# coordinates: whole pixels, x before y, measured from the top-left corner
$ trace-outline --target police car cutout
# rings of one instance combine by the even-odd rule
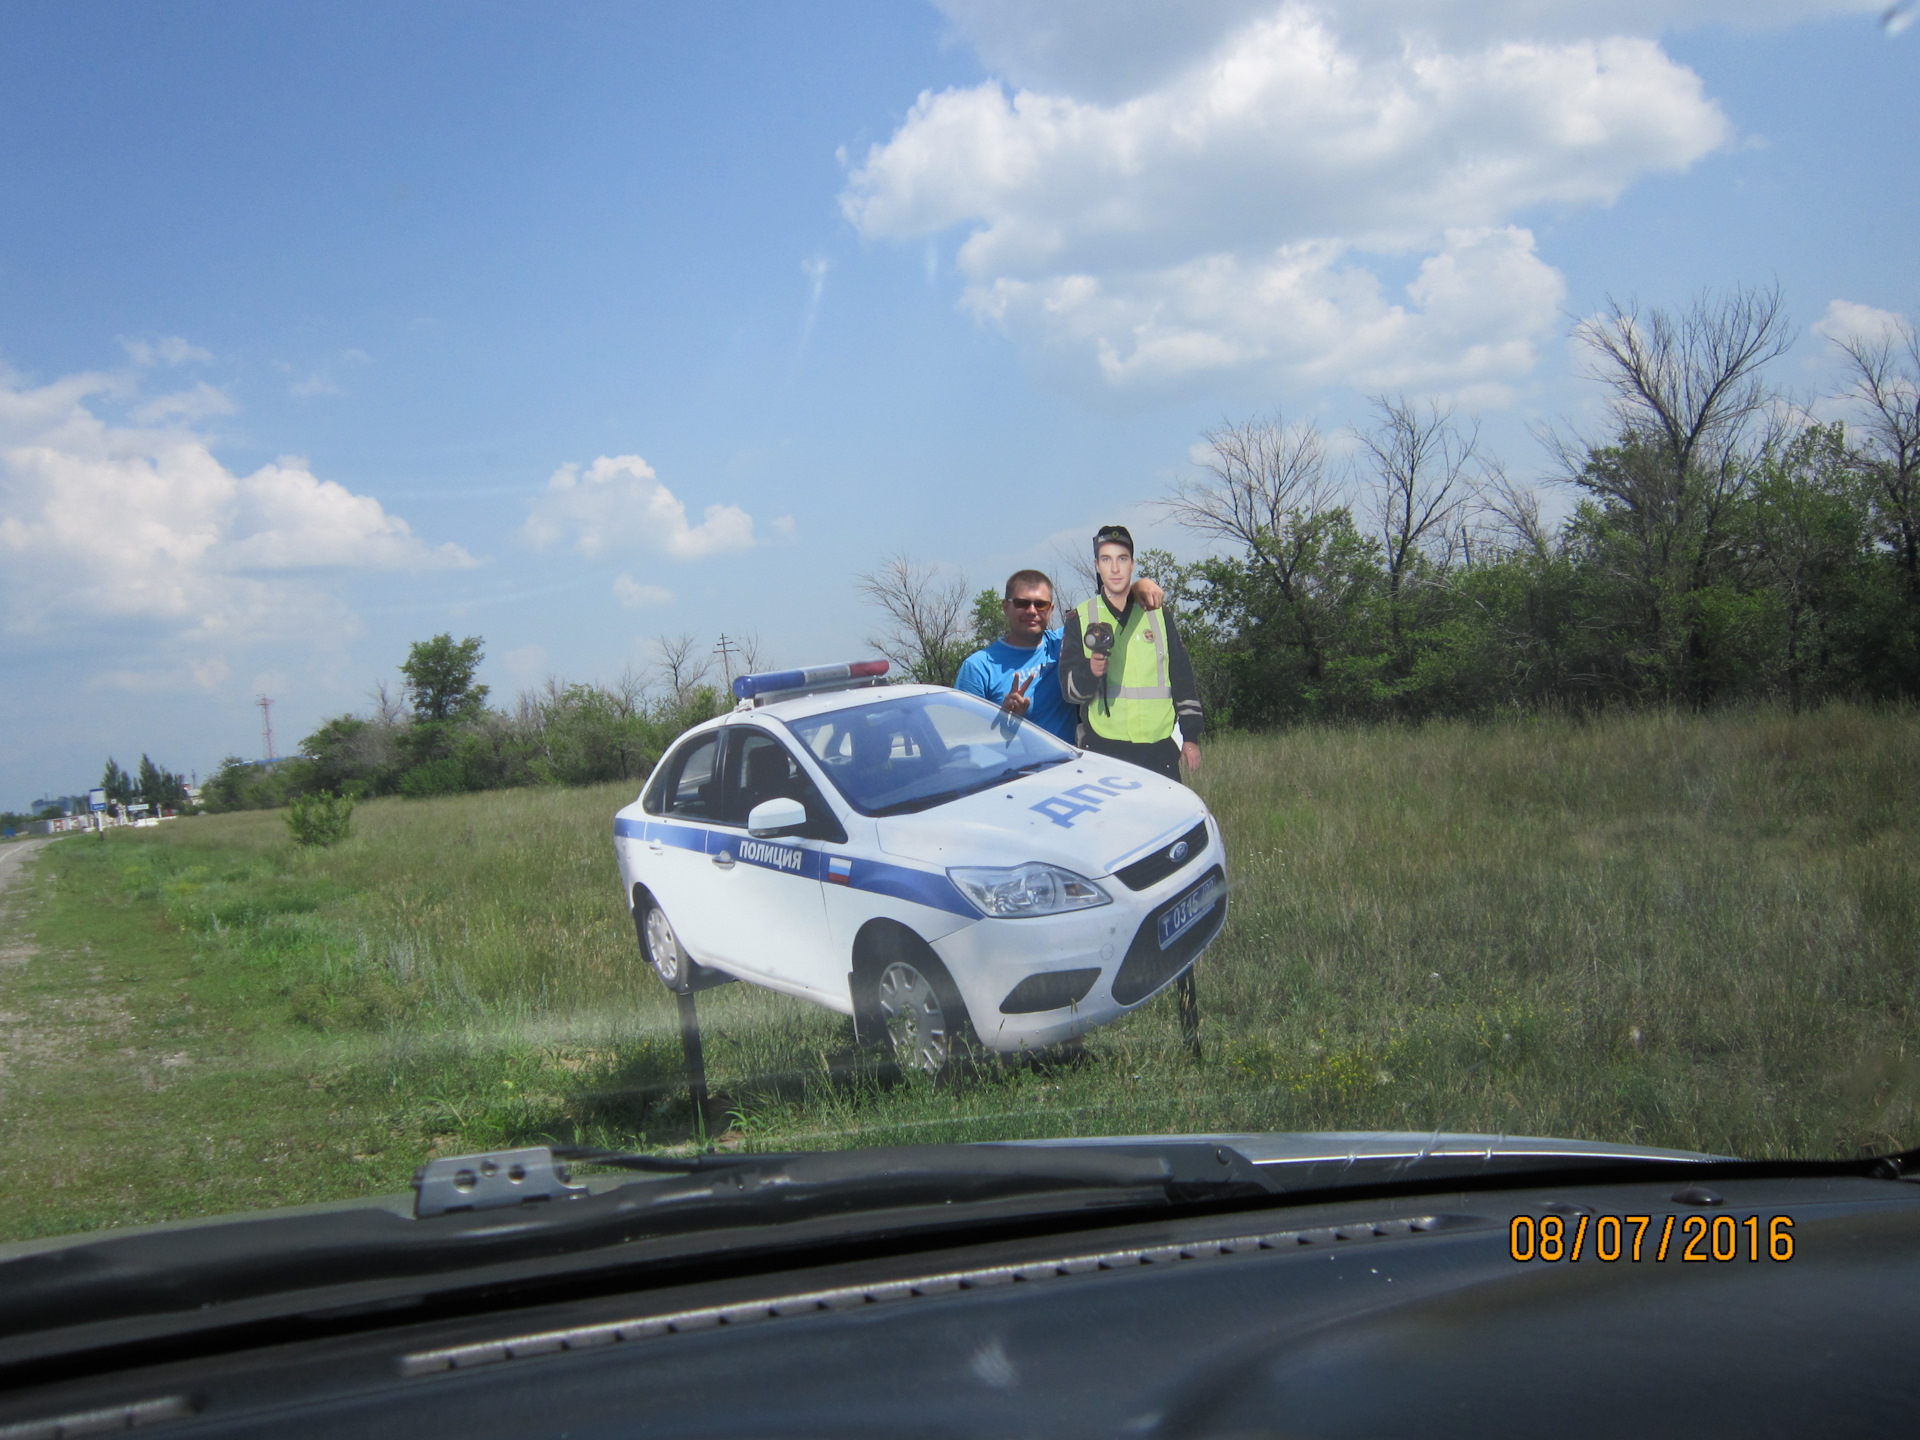
[[[1067,1042],[1142,1005],[1189,967],[1219,933],[1227,915],[1226,864],[1217,823],[1196,793],[1155,773],[1076,748],[976,697],[938,686],[885,684],[885,660],[740,677],[735,710],[683,734],[614,823],[617,856],[643,954],[663,983],[683,993],[728,979],[746,980],[853,1016],[861,1042],[888,1049],[900,1064],[939,1074],[971,1043],[1010,1053]]]

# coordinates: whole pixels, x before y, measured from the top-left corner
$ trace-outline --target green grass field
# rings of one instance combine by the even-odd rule
[[[1919,1141],[1920,725],[1910,712],[1823,711],[1305,731],[1212,743],[1200,786],[1226,829],[1234,874],[1233,919],[1200,970],[1205,1060],[1182,1049],[1171,995],[1091,1038],[1079,1062],[981,1073],[941,1089],[853,1065],[849,1021],[743,985],[701,996],[711,1080],[734,1110],[724,1143],[786,1148],[1148,1130],[1437,1128],[1630,1140],[1759,1156],[1847,1154]],[[610,851],[610,816],[632,787],[514,792],[362,805],[350,840],[330,851],[297,850],[278,811],[236,814],[48,845],[12,892],[0,956],[1,1235],[16,1237],[400,1189],[425,1156],[550,1138],[653,1148],[694,1140],[672,1001],[640,964]]]

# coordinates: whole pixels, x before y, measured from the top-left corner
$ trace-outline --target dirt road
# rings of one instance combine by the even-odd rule
[[[0,846],[0,897],[3,897],[8,887],[19,873],[27,858],[50,842],[50,839],[29,839]]]
[[[0,975],[8,974],[26,965],[37,954],[31,937],[21,932],[18,913],[6,905],[6,890],[24,871],[25,861],[50,841],[41,839],[14,842],[0,847]],[[29,1017],[0,1008],[0,1083],[9,1079],[16,1058],[22,1054],[27,1038],[24,1029]]]

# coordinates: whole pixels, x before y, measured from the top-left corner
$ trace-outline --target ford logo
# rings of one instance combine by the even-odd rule
[[[1168,853],[1168,858],[1175,864],[1183,862],[1188,856],[1190,848],[1187,841],[1181,840],[1173,845]]]

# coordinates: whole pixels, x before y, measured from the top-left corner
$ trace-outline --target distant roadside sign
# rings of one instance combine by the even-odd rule
[[[93,788],[88,793],[88,803],[90,812],[100,812],[106,810],[107,806],[106,791],[102,788]]]

